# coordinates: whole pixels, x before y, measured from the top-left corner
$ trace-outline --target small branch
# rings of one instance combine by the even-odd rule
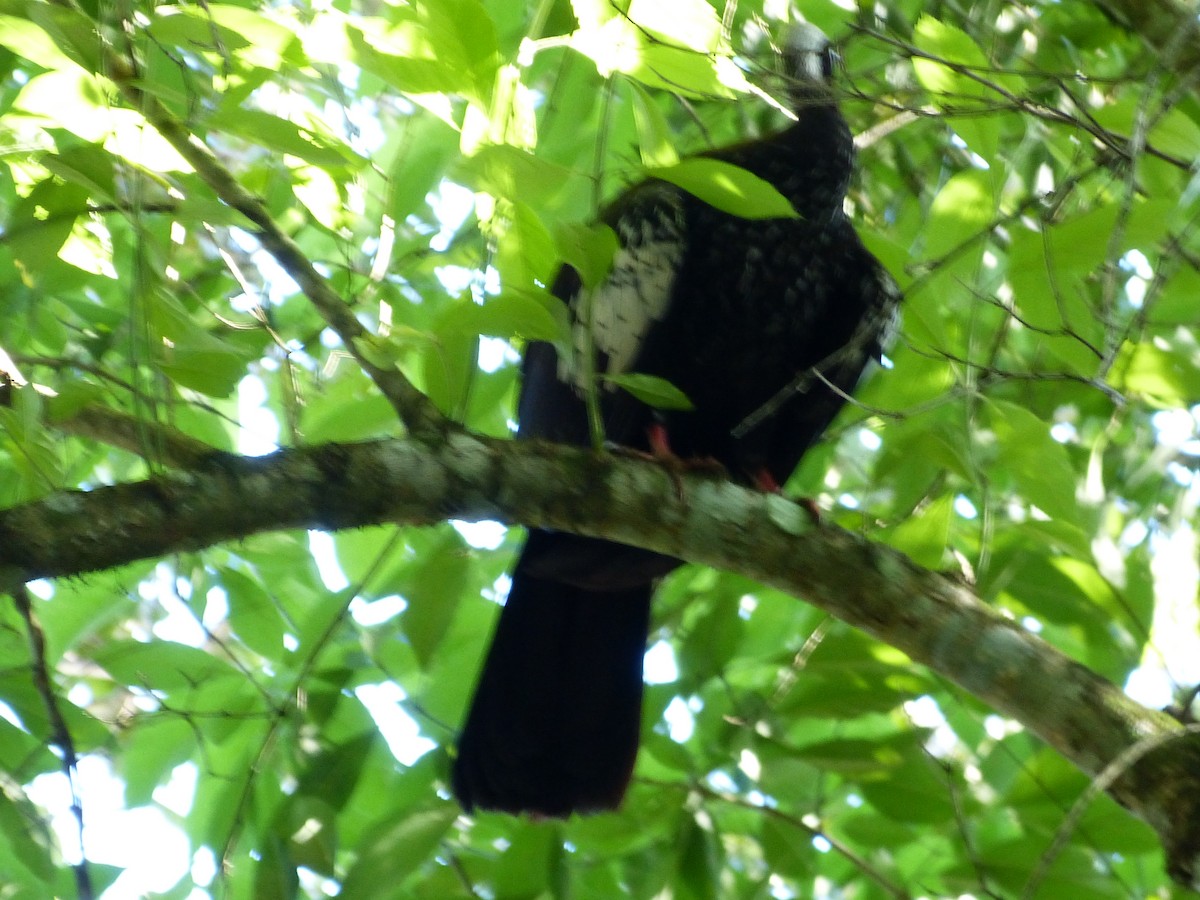
[[[766,816],[786,823],[828,843],[831,848],[865,876],[875,882],[879,888],[896,900],[911,900],[911,895],[902,887],[889,879],[866,859],[838,838],[819,827],[810,827],[803,820],[778,809],[749,801],[742,798],[721,793],[702,786],[696,786],[700,791],[711,798],[752,810],[760,811]]]
[[[66,433],[99,441],[140,456],[145,456],[147,445],[153,447],[156,462],[175,468],[188,469],[198,467],[215,454],[223,452],[170,426],[146,422],[141,417],[97,404],[82,407],[66,418],[51,421],[53,425]]]
[[[410,432],[416,435],[431,435],[441,430],[445,420],[429,400],[395,367],[376,364],[370,357],[371,334],[357,319],[350,308],[319,273],[303,251],[279,226],[260,199],[245,189],[230,171],[202,141],[151,94],[141,88],[142,75],[132,60],[123,57],[100,42],[103,70],[116,85],[129,103],[193,168],[219,199],[240,212],[255,226],[255,233],[264,248],[295,281],[342,343],[393,406]],[[54,0],[59,4],[83,13],[73,0]]]
[[[1200,735],[1200,725],[1189,725],[1184,730],[1161,733],[1150,736],[1125,750],[1091,781],[1088,787],[1079,797],[1058,829],[1051,845],[1039,860],[1022,893],[1021,900],[1033,900],[1054,861],[1066,845],[1071,835],[1079,826],[1084,814],[1094,800],[1107,790],[1142,758],[1172,742]],[[1177,880],[1185,881],[1188,873],[1180,871],[1168,861],[1169,874]]]
[[[807,834],[812,838],[819,838],[827,842],[833,850],[895,900],[911,900],[911,895],[902,887],[893,882],[867,860],[838,838],[819,827],[811,826],[802,819],[777,808],[761,804],[736,795],[719,791],[701,783],[686,784],[650,779],[639,779],[639,783],[665,789],[696,793],[708,800],[719,802],[760,813],[765,817],[777,820]]]
[[[872,29],[855,27],[860,31],[912,58],[932,61],[963,77],[973,81],[1007,102],[1007,109],[1028,114],[1048,122],[1076,127],[1084,131],[1121,158],[1133,159],[1136,153],[1131,147],[1131,139],[1100,126],[1085,110],[1083,118],[1078,118],[1058,109],[1012,93],[997,82],[983,74],[992,70],[952,61],[922,50],[902,40]],[[997,106],[981,110],[978,97],[962,96],[962,108],[951,108],[947,102],[942,103],[942,114],[948,116],[972,116],[999,111]],[[1191,171],[1191,161],[1165,151],[1147,142],[1135,150],[1144,152],[1184,171]],[[1029,73],[1017,71],[1017,75],[1024,77]]]
[[[32,608],[31,597],[25,585],[20,583],[11,591],[18,611],[25,623],[31,655],[30,665],[34,686],[45,708],[50,729],[49,743],[58,748],[61,755],[62,770],[69,786],[71,797],[71,810],[76,822],[78,841],[79,861],[72,865],[79,900],[93,900],[94,896],[84,845],[84,821],[82,805],[77,786],[77,756],[72,737],[59,707],[50,676],[45,651],[45,636]]]

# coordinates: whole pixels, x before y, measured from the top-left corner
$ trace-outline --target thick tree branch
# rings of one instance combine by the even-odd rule
[[[78,574],[172,551],[195,549],[266,530],[308,527],[333,529],[387,522],[429,524],[449,518],[494,519],[611,538],[746,575],[804,599],[907,653],[1025,725],[1090,775],[1096,775],[1144,740],[1164,738],[1162,746],[1133,760],[1110,793],[1160,832],[1174,878],[1194,885],[1200,851],[1200,740],[1163,713],[1145,709],[1112,685],[989,607],[960,584],[917,566],[901,554],[838,528],[813,526],[804,509],[780,497],[743,489],[723,480],[688,475],[679,496],[675,476],[650,463],[540,443],[501,441],[451,431],[441,443],[402,440],[288,450],[254,460],[219,453],[194,471],[84,492],[67,491],[0,513],[0,586],[34,578]]]

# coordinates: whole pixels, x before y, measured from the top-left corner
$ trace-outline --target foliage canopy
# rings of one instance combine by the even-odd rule
[[[1102,794],[1068,815],[1090,780],[1020,726],[895,650],[745,576],[686,566],[659,589],[641,761],[622,812],[563,824],[461,815],[446,794],[447,761],[520,530],[385,525],[329,534],[282,528],[194,551],[182,518],[177,553],[19,588],[0,545],[0,570],[18,602],[0,607],[0,880],[10,897],[80,896],[116,881],[112,896],[343,897],[1174,897],[1156,834]],[[379,387],[398,371],[443,413],[483,436],[508,436],[522,342],[558,336],[562,317],[545,288],[564,259],[594,282],[612,257],[613,235],[588,224],[604,197],[692,152],[779,126],[771,40],[783,32],[775,2],[711,5],[705,0],[454,0],[311,3],[121,4],[0,0],[0,365],[15,381],[0,391],[0,509],[184,469],[207,447],[235,453],[403,436],[401,417],[420,405]],[[850,203],[861,233],[907,291],[902,334],[891,355],[788,485],[789,494],[816,498],[830,521],[970,582],[977,594],[1108,680],[1166,686],[1198,676],[1196,534],[1200,447],[1200,194],[1195,22],[1082,1],[847,4],[804,0],[803,14],[841,42],[843,106],[862,147]],[[152,867],[143,849],[115,844],[97,784],[117,785],[120,809],[149,808],[190,847]],[[771,200],[757,186],[685,165],[676,176],[750,215]],[[71,754],[78,755],[87,878],[66,810],[51,791]]]

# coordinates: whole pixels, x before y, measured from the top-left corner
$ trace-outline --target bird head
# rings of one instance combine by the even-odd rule
[[[789,90],[795,108],[817,101],[829,101],[833,96],[831,84],[836,55],[827,36],[817,27],[805,22],[799,22],[792,25],[786,37],[783,52],[786,75],[790,79]]]

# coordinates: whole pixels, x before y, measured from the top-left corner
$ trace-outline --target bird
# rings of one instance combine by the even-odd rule
[[[839,109],[832,83],[835,59],[829,39],[812,25],[793,26],[782,52],[795,121],[772,133],[697,155],[742,167],[776,187],[799,216],[752,219],[724,212],[668,181],[651,177],[626,189],[600,213],[619,239],[611,270],[602,282],[586,289],[578,272],[564,263],[551,288],[569,312],[572,346],[532,340],[524,350],[517,437],[590,447],[589,390],[609,445],[676,460],[717,461],[736,482],[777,491],[844,404],[870,362],[881,355],[895,322],[901,292],[887,271],[864,246],[843,208],[855,158],[852,134]],[[676,558],[615,542],[532,528],[520,553],[457,745],[450,784],[462,808],[559,819],[618,808],[629,784],[638,751],[643,683],[642,663],[649,634],[651,596],[657,581],[682,563]],[[673,385],[691,401],[688,408],[657,409],[621,387],[616,376],[630,373],[654,376]]]

